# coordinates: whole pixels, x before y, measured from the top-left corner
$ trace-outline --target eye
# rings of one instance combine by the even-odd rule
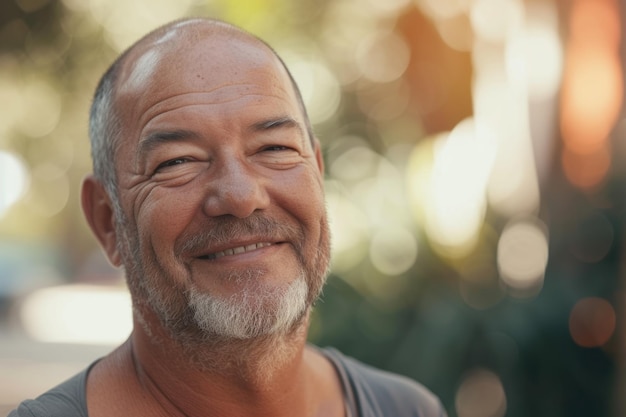
[[[158,172],[163,169],[166,168],[174,166],[183,164],[189,161],[185,158],[176,158],[164,162],[158,165],[155,171],[156,172]]]
[[[291,150],[293,149],[286,146],[280,145],[271,145],[273,146],[268,146],[263,149],[265,151],[284,151]]]

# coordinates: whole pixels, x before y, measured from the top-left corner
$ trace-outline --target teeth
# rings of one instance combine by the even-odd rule
[[[216,259],[220,258],[224,256],[231,256],[229,255],[239,254],[265,247],[270,246],[272,243],[266,242],[259,243],[227,249],[223,251],[216,252],[210,255],[205,256],[208,259]]]

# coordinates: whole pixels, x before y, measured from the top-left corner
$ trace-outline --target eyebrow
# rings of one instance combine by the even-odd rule
[[[256,123],[251,126],[251,130],[259,132],[277,129],[281,128],[294,129],[298,131],[304,137],[304,131],[300,123],[299,123],[294,119],[288,116],[284,116],[282,117],[269,119]]]
[[[151,133],[139,142],[139,154],[142,155],[148,153],[153,150],[161,144],[175,142],[187,139],[197,139],[199,138],[198,134],[192,131],[181,129],[169,131],[158,131]]]
[[[140,140],[138,152],[139,155],[145,155],[162,144],[175,142],[183,140],[196,140],[200,138],[197,132],[183,129],[177,129],[169,131],[156,131],[147,135],[144,139]],[[304,132],[302,126],[294,119],[288,116],[274,118],[258,122],[251,125],[248,130],[255,132],[260,132],[283,128],[288,129],[296,129],[304,138]]]

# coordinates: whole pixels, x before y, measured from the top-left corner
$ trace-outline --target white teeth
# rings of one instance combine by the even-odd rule
[[[265,247],[272,245],[268,242],[263,242],[259,243],[227,249],[223,251],[217,252],[213,254],[208,256],[209,259],[215,259],[236,254],[239,254]]]

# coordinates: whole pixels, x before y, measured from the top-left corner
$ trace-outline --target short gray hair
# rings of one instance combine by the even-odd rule
[[[113,63],[101,78],[95,92],[89,115],[89,133],[94,175],[103,185],[116,209],[120,208],[120,204],[117,189],[117,176],[115,166],[115,151],[121,139],[121,122],[116,112],[114,100],[116,81],[123,54]]]

